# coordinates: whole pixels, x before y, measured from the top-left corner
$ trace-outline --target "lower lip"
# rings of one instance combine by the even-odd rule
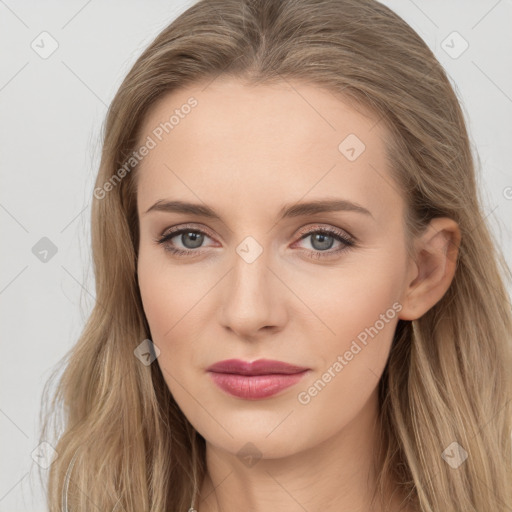
[[[308,370],[302,372],[293,374],[278,374],[256,375],[250,376],[246,375],[222,373],[212,372],[208,372],[216,385],[224,391],[233,396],[245,399],[254,400],[266,398],[274,395],[287,388],[299,382]]]

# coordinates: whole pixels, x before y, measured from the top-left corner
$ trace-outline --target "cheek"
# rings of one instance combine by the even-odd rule
[[[374,279],[358,279],[353,278],[344,280],[344,287],[329,302],[329,306],[327,320],[336,334],[331,337],[334,341],[337,337],[342,346],[347,339],[359,339],[363,344],[370,334],[376,336],[382,332],[381,338],[389,336],[389,324],[397,320],[397,312],[402,308],[398,302],[399,293],[395,281],[388,275],[379,275]]]
[[[298,322],[315,322],[322,331],[328,350],[342,348],[348,339],[356,338],[360,333],[362,339],[366,330],[377,324],[378,329],[387,335],[389,320],[397,320],[397,310],[401,309],[398,301],[401,296],[401,284],[403,280],[403,265],[401,255],[389,256],[382,247],[377,251],[368,252],[352,260],[342,267],[326,273],[320,281],[315,274],[299,281],[295,278],[294,290],[314,315],[301,315],[306,319],[301,321],[299,316]],[[287,279],[292,280],[291,274]]]
[[[173,287],[164,274],[156,265],[153,266],[140,261],[138,272],[140,292],[144,310],[154,341],[161,339],[165,332],[171,328],[173,323],[172,312],[176,311],[176,294],[172,292]]]
[[[203,347],[199,349],[200,338],[207,328],[204,324],[208,316],[205,309],[209,304],[207,294],[215,283],[215,275],[207,271],[208,275],[197,271],[181,270],[177,266],[172,267],[163,257],[148,253],[139,255],[138,276],[140,292],[145,315],[149,325],[151,341],[161,350],[157,360],[170,390],[174,394],[179,393],[179,384],[185,384],[190,377],[190,368],[198,369],[207,356]]]
[[[316,430],[311,426],[313,421],[322,425],[322,435],[326,437],[333,435],[359,415],[374,394],[386,364],[398,320],[398,316],[401,306],[396,299],[397,293],[395,281],[380,276],[380,281],[372,280],[372,287],[368,287],[361,276],[358,287],[355,281],[344,279],[345,289],[336,287],[336,295],[325,301],[322,318],[334,332],[325,335],[320,342],[311,339],[308,351],[318,363],[313,374],[298,387],[295,399],[298,409],[295,419],[303,425],[296,424],[296,428],[304,430],[304,443],[314,443]]]
[[[198,300],[201,294],[202,287],[199,280],[191,281],[189,275],[178,268],[171,268],[165,257],[157,252],[146,250],[139,253],[138,270],[138,282],[144,311],[150,327],[152,336],[156,339],[163,340],[170,336],[178,328],[179,323],[187,321],[187,313]]]
[[[350,273],[341,271],[333,274],[319,293],[309,294],[308,305],[318,316],[326,327],[320,343],[317,338],[308,340],[310,354],[315,356],[318,363],[314,377],[308,383],[314,383],[320,373],[322,382],[317,385],[320,390],[323,384],[335,391],[332,397],[344,395],[360,396],[362,401],[377,384],[385,366],[402,306],[399,301],[402,278],[400,258],[370,262],[361,258],[359,270],[351,267]],[[325,400],[331,394],[323,392]],[[302,325],[303,331],[308,332],[307,326]]]

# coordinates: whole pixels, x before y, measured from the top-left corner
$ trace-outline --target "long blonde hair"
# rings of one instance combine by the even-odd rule
[[[409,242],[435,217],[447,216],[459,223],[462,237],[454,280],[443,298],[417,321],[399,321],[387,365],[379,385],[382,450],[379,487],[383,492],[385,480],[390,480],[416,509],[426,512],[511,510],[512,506],[512,463],[511,304],[504,282],[512,274],[486,222],[477,188],[474,164],[462,110],[447,75],[426,44],[409,25],[387,7],[372,0],[201,0],[191,6],[157,36],[132,67],[111,103],[104,128],[102,156],[95,187],[103,187],[126,162],[134,150],[145,115],[158,98],[178,88],[224,74],[243,79],[254,85],[292,79],[323,87],[358,106],[370,109],[387,129],[386,147],[395,183],[408,205],[404,221]],[[46,399],[51,378],[44,389],[45,418],[40,440],[52,443],[58,454],[49,469],[48,500],[50,512],[64,510],[187,511],[205,475],[205,442],[181,412],[166,385],[158,364],[142,365],[133,350],[151,335],[140,300],[137,275],[138,228],[135,167],[101,197],[96,193],[92,204],[92,242],[97,300],[78,342],[61,362],[65,368],[52,399]],[[445,452],[468,456],[456,469],[446,461]],[[62,420],[52,434],[49,423],[61,409]]]

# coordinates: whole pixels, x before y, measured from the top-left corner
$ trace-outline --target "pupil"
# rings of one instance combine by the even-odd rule
[[[187,233],[183,233],[182,236],[182,243],[188,248],[195,248],[200,247],[203,239],[203,235],[200,233],[191,232]],[[192,244],[191,246],[186,244],[185,242],[186,238],[184,237],[188,237],[192,239]]]
[[[332,247],[334,240],[332,236],[323,234],[316,234],[313,238],[313,247],[314,247],[319,250],[324,250],[329,249]],[[317,243],[317,239],[319,240],[320,244],[320,246],[315,246],[316,241]],[[325,243],[326,238],[331,243]]]

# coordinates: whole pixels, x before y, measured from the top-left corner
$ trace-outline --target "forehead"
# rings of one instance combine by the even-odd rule
[[[287,81],[277,84],[251,86],[233,78],[219,77],[212,81],[197,84],[171,92],[159,100],[148,113],[140,133],[140,143],[152,139],[154,146],[143,159],[138,169],[139,214],[158,200],[169,197],[197,201],[198,198],[227,211],[238,207],[256,214],[276,212],[284,202],[321,197],[342,197],[361,204],[379,215],[384,215],[391,205],[401,200],[389,174],[384,142],[386,135],[385,127],[367,110],[357,110],[347,101],[325,89],[309,84]]]

